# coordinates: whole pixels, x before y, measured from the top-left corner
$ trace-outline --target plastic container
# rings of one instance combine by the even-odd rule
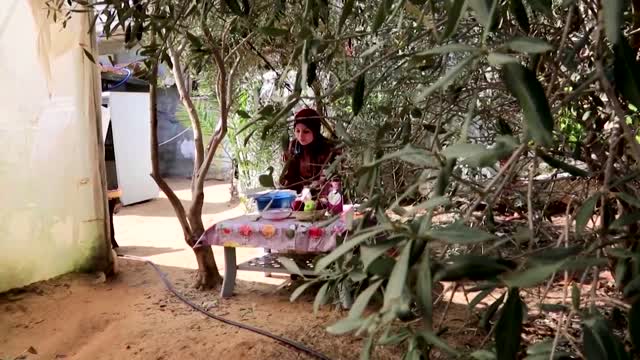
[[[258,211],[262,211],[266,209],[290,209],[292,204],[296,197],[296,195],[288,191],[275,191],[265,194],[261,195],[255,198],[257,205]]]
[[[271,209],[263,211],[261,213],[262,218],[266,220],[282,220],[290,217],[292,213],[292,211],[289,207],[289,209],[281,208],[283,209]]]
[[[334,181],[331,184],[331,189],[327,196],[328,204],[328,209],[333,215],[337,215],[343,212],[343,200],[341,192],[341,186],[340,182]]]

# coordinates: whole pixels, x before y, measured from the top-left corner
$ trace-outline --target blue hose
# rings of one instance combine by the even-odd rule
[[[108,90],[112,90],[121,86],[127,82],[131,77],[132,76],[132,72],[130,69],[126,68],[117,68],[117,69],[126,71],[127,73],[127,74],[124,79],[119,82],[116,84],[107,88]]]

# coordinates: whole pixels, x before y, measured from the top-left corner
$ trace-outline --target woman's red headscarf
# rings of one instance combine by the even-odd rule
[[[312,131],[314,135],[314,139],[321,137],[321,116],[316,110],[309,108],[304,108],[296,113],[294,117],[294,129],[297,124],[303,124]]]

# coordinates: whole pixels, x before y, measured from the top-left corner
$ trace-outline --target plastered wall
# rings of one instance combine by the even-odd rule
[[[0,0],[0,292],[72,271],[105,270],[112,260],[106,241],[108,229],[105,220],[102,150],[97,114],[99,108],[96,67],[83,55],[82,46],[91,49],[93,45],[88,31],[89,21],[85,15],[75,16],[64,30],[48,18],[44,0]]]

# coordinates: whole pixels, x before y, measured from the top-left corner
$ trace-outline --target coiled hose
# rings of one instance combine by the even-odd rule
[[[114,85],[110,86],[107,87],[107,90],[110,91],[119,87],[127,82],[132,76],[132,71],[129,69],[125,67],[117,67],[116,69],[121,70],[123,70],[127,73],[125,77],[120,81]]]
[[[118,257],[138,261],[142,261],[150,265],[157,273],[167,289],[171,292],[183,302],[198,311],[211,318],[227,324],[234,326],[256,333],[272,339],[286,346],[292,347],[296,350],[307,354],[315,358],[323,360],[330,360],[330,358],[325,355],[302,344],[286,338],[271,333],[265,330],[224,318],[209,312],[200,306],[194,303],[176,290],[167,277],[165,273],[163,273],[155,263],[147,259],[135,256],[127,255],[118,255]]]

